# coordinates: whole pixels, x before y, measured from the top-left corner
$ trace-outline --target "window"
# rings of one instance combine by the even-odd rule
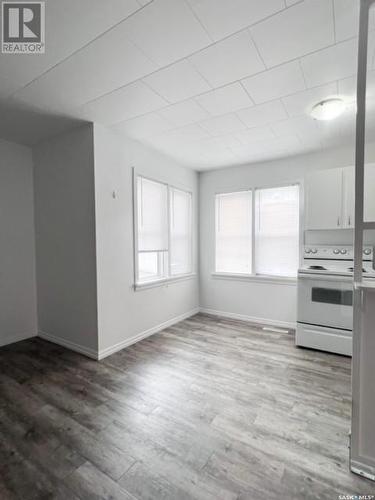
[[[170,205],[171,259],[171,276],[190,273],[192,269],[192,222],[191,217],[192,209],[191,204],[192,198],[190,193],[173,188],[170,188]]]
[[[137,250],[136,283],[148,283],[190,273],[192,272],[192,197],[191,193],[176,189],[165,184],[137,176],[137,225],[136,229],[137,241]]]
[[[278,188],[260,189],[216,195],[216,272],[223,273],[254,275],[282,276],[289,277],[296,276],[299,262],[299,186],[287,186]]]
[[[255,268],[257,274],[280,276],[296,276],[299,262],[299,186],[286,186],[286,187],[256,190],[255,195]]]
[[[245,191],[243,192],[220,194],[216,196],[216,272],[227,272],[243,274],[251,274],[252,270],[252,260],[251,256],[252,242],[252,191]]]

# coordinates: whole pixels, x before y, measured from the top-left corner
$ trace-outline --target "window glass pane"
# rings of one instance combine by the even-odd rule
[[[168,195],[167,186],[163,184],[146,179],[142,177],[138,177],[137,181],[138,219],[138,251],[164,251],[168,249]]]
[[[256,274],[283,276],[296,276],[299,262],[299,186],[288,186],[286,187],[256,190],[255,203],[255,240]]]
[[[170,193],[171,212],[170,216],[171,226],[171,274],[173,275],[186,274],[192,272],[192,198],[190,193],[171,188]]]
[[[216,272],[225,272],[247,274],[251,274],[252,238],[252,195],[251,191],[221,194],[216,196]]]
[[[155,280],[165,277],[166,265],[166,252],[140,252],[138,255],[138,281],[143,282]]]

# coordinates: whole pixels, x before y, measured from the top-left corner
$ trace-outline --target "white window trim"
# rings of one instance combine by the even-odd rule
[[[170,284],[191,279],[196,277],[194,255],[194,222],[195,218],[194,213],[194,196],[192,190],[186,187],[176,185],[148,176],[136,171],[134,166],[132,170],[133,198],[133,261],[134,265],[133,290],[138,291],[158,287],[167,286]],[[137,181],[138,177],[167,186],[168,220],[168,251],[168,276],[142,282],[138,282],[138,210]],[[171,245],[171,231],[170,208],[170,189],[179,190],[190,194],[191,198],[191,229],[190,227],[191,235],[191,272],[171,276],[171,261],[170,257]]]
[[[139,291],[159,287],[166,287],[171,284],[186,281],[194,278],[198,275],[193,272],[176,276],[149,281],[148,282],[136,283],[133,287],[135,291]]]
[[[255,269],[255,225],[255,194],[256,190],[281,188],[291,186],[299,186],[299,266],[300,268],[302,258],[303,238],[303,224],[304,208],[303,181],[289,182],[237,189],[226,190],[214,193],[214,210],[216,221],[216,195],[245,192],[252,191],[252,269]],[[264,275],[254,273],[250,274],[230,273],[216,271],[216,225],[215,223],[214,240],[214,268],[211,272],[211,277],[218,279],[242,281],[276,284],[288,284],[294,286],[297,282],[297,276]]]
[[[212,272],[212,277],[216,279],[251,282],[259,283],[278,284],[295,286],[297,283],[297,277],[279,276],[268,275],[252,274],[240,274],[232,273],[216,272]]]

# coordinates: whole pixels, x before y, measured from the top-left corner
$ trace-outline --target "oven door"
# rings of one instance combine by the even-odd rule
[[[314,275],[304,275],[300,273],[298,276],[298,309],[297,318],[298,322],[307,324],[346,330],[352,330],[353,316],[353,283],[351,277]]]

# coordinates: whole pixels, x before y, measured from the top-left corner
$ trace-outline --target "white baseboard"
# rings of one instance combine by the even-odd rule
[[[269,319],[250,316],[234,313],[224,311],[220,311],[207,308],[200,307],[200,312],[220,317],[240,320],[256,324],[267,326],[272,326],[284,328],[289,329],[296,329],[296,323],[276,320],[271,320]]]
[[[6,346],[7,345],[25,340],[31,338],[35,337],[38,335],[35,333],[21,333],[23,334],[18,334],[6,335],[5,337],[1,338],[0,339],[0,347]]]
[[[43,339],[74,351],[87,356],[88,357],[93,359],[98,360],[98,352],[95,350],[67,340],[61,338],[51,334],[45,332],[39,331],[38,336]]]
[[[121,342],[100,351],[99,354],[98,359],[101,360],[123,349],[144,339],[169,327],[194,315],[200,312],[200,308],[196,308],[192,310],[179,316],[173,318],[167,321],[149,329],[134,336]]]
[[[295,329],[296,325],[295,323],[248,316],[239,314],[199,307],[192,310],[153,327],[134,336],[97,352],[97,351],[47,333],[40,331],[38,336],[46,340],[87,356],[96,360],[101,360],[119,351],[144,339],[167,328],[200,312],[220,317],[236,319],[261,325],[278,327],[290,329]]]

